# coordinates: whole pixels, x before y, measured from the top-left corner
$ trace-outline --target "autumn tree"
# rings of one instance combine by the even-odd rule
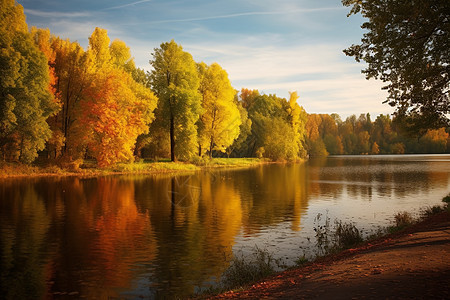
[[[199,89],[202,99],[201,103],[203,111],[199,119],[198,132],[199,156],[202,156],[204,151],[208,151],[211,158],[213,151],[225,152],[226,148],[231,145],[238,136],[241,123],[241,116],[235,100],[235,92],[228,78],[228,74],[216,62],[209,66],[204,63],[199,63],[198,67],[200,79],[200,85]]]
[[[1,47],[0,58],[0,69],[1,73],[0,82],[0,148],[4,159],[17,160],[27,163],[32,162],[37,156],[38,151],[43,150],[46,142],[51,136],[51,130],[46,122],[47,118],[58,110],[58,106],[55,102],[49,90],[49,70],[46,57],[35,44],[28,30],[22,6],[16,4],[14,0],[5,0],[0,2],[0,43]]]
[[[61,148],[61,153],[55,149],[55,157],[62,155],[69,160],[82,157],[84,150],[84,146],[81,142],[87,134],[79,124],[81,112],[80,103],[85,97],[86,91],[92,83],[95,72],[93,58],[86,53],[79,43],[68,40],[64,40],[58,37],[50,36],[49,42],[55,55],[54,62],[54,74],[56,78],[54,89],[55,96],[60,100],[61,109],[56,116],[48,120],[55,137],[59,137],[59,142],[64,144]],[[57,139],[54,143],[56,147]]]
[[[112,64],[116,67],[123,70],[132,75],[134,74],[133,78],[135,81],[145,85],[145,74],[143,79],[138,79],[142,74],[137,75],[142,71],[136,71],[136,68],[133,57],[132,58],[130,48],[126,44],[126,43],[116,38],[109,46],[110,55],[111,55]]]
[[[159,48],[154,49],[153,58],[150,62],[153,68],[151,75],[151,85],[158,98],[158,108],[161,112],[162,119],[158,120],[169,133],[171,160],[175,161],[179,158],[184,160],[188,159],[194,155],[198,146],[197,139],[197,131],[196,124],[199,118],[201,111],[201,98],[199,92],[199,79],[196,65],[191,55],[187,52],[183,51],[183,48],[172,40],[171,42],[162,43]]]
[[[420,143],[422,153],[444,153],[447,149],[447,144],[449,137],[449,133],[445,132],[445,128],[439,128],[441,129],[428,130],[426,134],[420,138]]]
[[[373,125],[372,136],[372,141],[378,144],[380,153],[384,154],[391,153],[391,146],[395,140],[396,134],[392,127],[392,120],[389,115],[385,115],[381,114],[376,119]]]
[[[396,107],[398,115],[416,114],[423,126],[436,128],[449,123],[449,119],[444,116],[450,112],[450,100],[449,96],[450,80],[450,21],[450,2],[446,0],[414,1],[405,0],[342,0],[343,5],[352,7],[349,15],[360,13],[367,21],[363,23],[361,27],[366,30],[361,40],[361,44],[353,45],[344,51],[346,55],[353,56],[358,62],[364,60],[368,65],[363,71],[367,79],[372,78],[380,79],[388,84],[385,88],[389,93],[386,103]]]
[[[379,154],[380,151],[379,148],[378,144],[375,142],[373,142],[370,154],[374,155]]]
[[[83,112],[81,117],[84,125],[89,129],[86,143],[89,149],[97,161],[100,167],[104,167],[120,161],[133,161],[134,149],[137,137],[141,134],[148,132],[148,125],[153,119],[153,111],[156,105],[156,98],[150,90],[140,85],[133,80],[131,75],[122,70],[115,68],[107,68],[99,70],[93,83],[86,92],[86,99],[82,102]]]
[[[330,115],[326,114],[320,114],[321,121],[319,129],[320,135],[322,139],[326,149],[329,154],[343,154],[344,151],[341,139],[338,133],[338,128],[337,123],[335,118]],[[340,120],[340,118],[336,113],[335,117]]]
[[[58,88],[58,78],[55,71],[56,65],[56,52],[52,44],[52,37],[49,29],[38,29],[34,27],[31,30],[31,34],[35,43],[44,54],[46,56],[49,70],[49,83],[48,90],[53,95],[55,104],[58,106],[58,113],[50,116],[47,120],[48,123],[52,132],[52,135],[47,142],[47,154],[49,158],[51,157],[55,158],[60,154],[65,142],[65,138],[58,121],[58,116],[61,111],[62,105],[61,98],[61,94]]]
[[[85,142],[91,152],[96,159],[100,167],[104,167],[120,161],[132,161],[137,137],[141,134],[148,132],[148,126],[153,120],[153,112],[157,102],[156,98],[148,88],[134,81],[129,69],[135,65],[130,60],[129,49],[119,41],[110,43],[106,30],[96,28],[90,39],[88,54],[95,58],[95,73],[92,77],[92,82],[85,92],[85,97],[80,104],[82,113],[80,121],[86,132]],[[121,45],[122,51],[117,51],[117,44]]]
[[[306,126],[306,140],[308,152],[309,156],[326,156],[329,154],[327,150],[324,142],[322,138],[323,131],[321,132],[324,127],[322,125],[322,117],[318,114],[310,114],[307,119]]]

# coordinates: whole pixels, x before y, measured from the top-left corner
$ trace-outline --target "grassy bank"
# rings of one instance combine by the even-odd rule
[[[242,168],[256,166],[262,164],[268,163],[268,161],[255,158],[214,158],[198,160],[194,163],[175,162],[165,161],[144,161],[129,163],[121,163],[105,168],[98,168],[94,162],[88,161],[78,163],[53,165],[45,164],[26,165],[17,163],[0,163],[0,178],[17,177],[59,176],[98,176],[120,174],[146,174],[176,172],[190,172],[210,168]]]
[[[382,229],[363,239],[361,232],[353,223],[344,223],[337,220],[333,223],[326,217],[318,215],[314,236],[311,240],[315,238],[316,256],[308,260],[304,255],[298,258],[296,264],[288,269],[293,270],[299,270],[310,267],[316,264],[326,264],[355,253],[359,251],[363,251],[389,240],[398,238],[414,231],[416,227],[427,226],[427,223],[434,222],[434,217],[439,217],[443,214],[450,214],[450,194],[442,199],[444,204],[423,208],[419,217],[415,218],[408,212],[400,212],[394,215],[392,221],[393,225]],[[246,257],[242,255],[234,255],[227,270],[223,274],[220,283],[216,286],[205,291],[194,298],[205,298],[227,292],[236,292],[244,290],[256,283],[262,281],[267,282],[281,274],[278,270],[287,268],[282,261],[274,258],[274,254],[269,252],[265,249],[255,247],[253,255]]]

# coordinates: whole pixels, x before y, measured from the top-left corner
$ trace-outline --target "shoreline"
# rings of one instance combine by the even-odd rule
[[[252,158],[214,158],[206,163],[197,165],[192,163],[184,162],[137,162],[133,163],[119,164],[103,169],[95,167],[83,167],[76,171],[72,171],[60,167],[56,165],[50,165],[46,167],[40,166],[31,166],[11,163],[0,165],[0,180],[5,179],[40,178],[51,177],[93,177],[123,175],[146,175],[161,174],[184,173],[188,173],[214,169],[241,169],[256,167],[261,165],[281,163],[262,159]]]
[[[371,299],[397,297],[406,298],[420,298],[432,295],[443,299],[450,296],[450,288],[448,284],[450,276],[450,211],[447,210],[424,219],[399,231],[368,241],[353,249],[349,249],[317,259],[302,266],[293,268],[273,275],[241,289],[228,291],[218,295],[204,295],[199,298],[216,299],[256,299],[260,298],[277,299],[288,299],[292,298],[303,299],[317,298],[322,299],[336,299],[367,298]]]

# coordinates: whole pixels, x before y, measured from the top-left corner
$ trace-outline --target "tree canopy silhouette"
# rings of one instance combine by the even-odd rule
[[[450,1],[446,0],[342,0],[343,5],[351,7],[349,15],[361,13],[367,20],[361,27],[366,30],[361,40],[361,44],[351,46],[344,50],[345,55],[354,57],[357,62],[364,60],[369,65],[362,72],[368,78],[376,78],[388,83],[384,88],[388,90],[389,94],[385,102],[396,108],[396,114],[405,116],[413,114],[421,117],[421,124],[431,128],[441,127],[443,123],[450,124],[449,119],[444,116],[450,112],[449,94],[450,79]]]

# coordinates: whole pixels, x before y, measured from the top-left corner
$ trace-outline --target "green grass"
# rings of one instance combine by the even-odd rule
[[[266,161],[263,160],[258,158],[211,158],[206,161],[204,165],[210,167],[218,166],[229,167],[246,167],[251,166],[258,165]]]
[[[112,172],[129,173],[140,173],[160,171],[192,171],[199,170],[199,167],[189,163],[175,162],[136,162],[132,163],[120,163],[106,169]]]
[[[167,160],[156,161],[142,161],[130,163],[119,163],[106,168],[98,168],[95,160],[78,160],[74,162],[56,162],[52,164],[37,163],[32,165],[27,165],[19,163],[0,163],[0,177],[27,176],[49,176],[56,175],[60,176],[69,175],[79,175],[86,176],[105,175],[121,173],[134,174],[159,173],[185,171],[196,171],[205,168],[222,168],[249,167],[259,165],[267,161],[255,158],[197,158],[192,163],[178,162],[171,162]]]
[[[34,166],[17,163],[6,163],[2,162],[0,165],[0,177],[28,176],[34,176],[43,174],[48,175],[62,175],[67,172],[55,165],[47,166]]]

